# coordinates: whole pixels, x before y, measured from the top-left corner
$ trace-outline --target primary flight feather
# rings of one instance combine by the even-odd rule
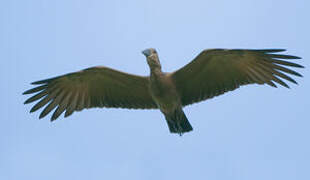
[[[300,57],[280,54],[285,49],[261,49],[257,50],[253,49],[216,49],[204,50],[191,62],[177,71],[170,73],[166,73],[162,72],[158,55],[155,49],[151,48],[142,52],[146,57],[150,70],[150,76],[139,76],[126,73],[102,66],[89,68],[84,70],[44,80],[33,82],[37,87],[26,91],[22,94],[30,94],[34,93],[35,95],[26,100],[25,104],[38,101],[29,112],[33,112],[45,106],[39,117],[40,118],[44,117],[53,110],[54,111],[51,117],[52,121],[56,119],[65,111],[65,117],[70,115],[75,111],[79,111],[86,108],[99,107],[108,107],[138,109],[159,109],[164,115],[171,133],[177,133],[181,135],[192,130],[192,128],[181,107],[194,103],[199,102],[238,88],[242,85],[251,84],[267,84],[273,87],[277,87],[276,84],[289,88],[283,79],[296,84],[298,83],[288,75],[303,76],[289,67],[304,68],[300,65],[283,59],[300,59]]]

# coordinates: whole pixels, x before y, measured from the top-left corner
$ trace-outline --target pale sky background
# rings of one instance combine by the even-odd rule
[[[145,58],[140,52],[147,47],[157,48],[164,71],[174,71],[189,62],[205,48],[286,48],[289,54],[300,56],[304,59],[295,61],[310,68],[309,36],[310,0],[261,0],[257,1],[245,0],[219,0],[215,1],[199,0],[184,1],[176,0],[116,0],[110,1],[92,0],[4,0],[0,2],[0,75],[1,79],[0,110],[1,116],[0,139],[0,180],[53,180],[57,179],[88,180],[111,179],[156,180],[187,179],[204,180],[275,180],[310,179],[310,149],[309,140],[310,134],[309,69],[297,69],[305,78],[296,78],[300,85],[289,84],[291,89],[254,85],[247,86],[213,99],[183,108],[195,131],[181,137],[169,133],[163,114],[156,110],[95,109],[78,112],[67,118],[61,117],[51,124],[48,117],[38,120],[39,112],[29,114],[32,105],[22,105],[28,96],[23,96],[22,92],[32,87],[29,83],[35,81],[83,69],[91,66],[102,65],[140,75],[147,75],[149,71]]]

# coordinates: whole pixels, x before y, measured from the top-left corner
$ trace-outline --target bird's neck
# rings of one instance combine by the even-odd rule
[[[162,74],[162,72],[161,67],[154,67],[150,69],[151,71],[151,75],[158,75]]]
[[[161,77],[161,76],[163,73],[161,69],[161,67],[153,67],[155,68],[151,68],[151,71],[150,76],[152,80],[156,80]]]

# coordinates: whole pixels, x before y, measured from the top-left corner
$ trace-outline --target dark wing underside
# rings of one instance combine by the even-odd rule
[[[209,49],[211,50],[206,50],[201,53],[191,62],[187,65],[173,73],[171,75],[176,85],[178,91],[181,97],[182,104],[183,106],[197,102],[217,96],[229,91],[239,88],[241,85],[252,84],[267,84],[276,88],[276,83],[288,88],[290,87],[280,79],[284,79],[296,84],[298,83],[288,75],[302,76],[300,74],[288,68],[289,67],[293,67],[302,68],[303,66],[291,62],[280,60],[283,59],[300,59],[299,57],[290,55],[274,54],[285,50],[281,49],[265,49],[257,50],[237,49],[233,50],[219,49]]]
[[[71,73],[53,78],[31,83],[38,86],[23,93],[24,94],[30,94],[34,93],[35,95],[26,100],[25,104],[40,100],[32,108],[29,112],[33,112],[46,105],[47,105],[41,113],[39,118],[42,118],[54,109],[56,108],[50,120],[54,120],[57,118],[65,111],[65,117],[69,116],[75,111],[79,111],[86,108],[99,107],[131,108],[136,109],[147,109],[158,108],[150,95],[148,87],[149,85],[149,78],[145,77],[128,74],[105,67],[93,67],[77,72]]]

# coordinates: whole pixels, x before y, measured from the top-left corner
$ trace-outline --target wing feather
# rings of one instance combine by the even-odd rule
[[[43,90],[47,88],[47,85],[43,85],[36,87],[26,91],[22,94],[26,95],[24,94],[30,94]]]
[[[24,102],[24,104],[27,104],[35,101],[39,99],[48,94],[48,91],[46,90],[44,90],[35,95],[31,97]]]
[[[61,100],[65,94],[66,93],[65,91],[61,91],[61,93],[50,102],[45,108],[42,112],[39,117],[40,119],[44,117],[56,107]]]
[[[290,62],[280,60],[276,59],[269,59],[265,60],[265,61],[269,62],[267,61],[277,64],[281,64],[282,65],[296,67],[300,68],[304,68],[304,67],[298,64]]]
[[[183,106],[197,102],[214,97],[235,89],[242,85],[251,84],[267,84],[273,87],[277,87],[276,83],[288,88],[290,87],[281,79],[297,84],[297,82],[288,75],[293,75],[301,77],[303,76],[288,67],[299,68],[303,68],[303,66],[293,62],[285,61],[279,59],[301,59],[300,57],[296,56],[280,54],[273,54],[276,53],[286,51],[283,49],[256,49],[252,50],[248,49],[235,49],[231,50],[223,49],[212,49],[208,50],[205,50],[196,57],[191,63],[176,71],[171,75],[176,85],[178,93],[181,97],[182,104]]]
[[[86,108],[101,107],[105,107],[145,109],[154,109],[158,107],[153,100],[149,92],[149,78],[125,73],[105,67],[93,67],[84,70],[31,83],[38,86],[24,92],[23,94],[35,94],[24,102],[27,104],[35,101],[39,101],[31,108],[30,112],[33,112],[41,108],[46,105],[39,117],[40,118],[44,117],[56,108],[51,117],[51,120],[55,120],[65,111],[65,117],[69,116],[75,111],[80,111]]]
[[[285,67],[274,64],[267,63],[263,61],[257,64],[260,65],[263,67],[268,66],[266,67],[270,67],[270,69],[273,69],[282,71],[286,73],[290,73],[289,74],[301,77],[303,76],[299,73],[290,69],[286,68]]]
[[[53,121],[57,119],[65,110],[66,109],[69,102],[68,100],[69,100],[72,94],[72,91],[70,91],[65,97],[62,101],[62,103],[59,103],[58,107],[57,108],[54,112],[51,118],[51,121]]]

